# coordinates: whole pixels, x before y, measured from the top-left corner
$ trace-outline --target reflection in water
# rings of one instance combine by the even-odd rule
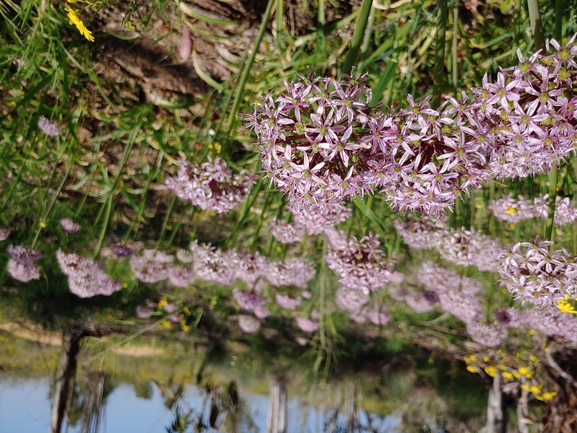
[[[0,377],[0,432],[46,433],[50,431],[53,418],[50,410],[64,386],[57,387],[64,377],[68,377],[69,384],[61,431],[95,433],[99,432],[180,433],[222,432],[239,433],[346,433],[391,433],[417,431],[451,432],[464,419],[477,417],[486,410],[487,398],[470,386],[473,382],[462,382],[457,389],[449,370],[452,364],[422,360],[412,354],[393,356],[393,360],[373,370],[360,368],[358,374],[350,370],[320,386],[295,364],[289,364],[286,359],[273,361],[266,367],[259,361],[255,364],[250,354],[210,356],[208,352],[193,358],[189,356],[176,361],[176,356],[141,358],[127,357],[111,354],[101,357],[98,363],[83,365],[83,360],[94,358],[66,343],[59,350],[5,335],[0,335],[0,364],[4,369]],[[63,375],[61,371],[71,371],[76,358],[79,358],[77,377]],[[468,412],[465,403],[471,401],[471,393],[481,396],[474,401],[476,411]],[[79,340],[70,337],[69,343]],[[467,380],[477,377],[466,375]],[[451,395],[459,396],[455,402]]]

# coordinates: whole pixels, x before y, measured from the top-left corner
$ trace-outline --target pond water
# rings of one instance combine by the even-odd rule
[[[156,385],[152,385],[152,393],[145,398],[138,397],[133,387],[128,384],[120,384],[108,395],[104,404],[102,425],[100,431],[111,433],[135,432],[142,433],[166,433],[166,427],[170,425],[174,419],[174,412],[166,407],[160,390]],[[5,375],[0,382],[0,432],[46,433],[50,431],[50,379],[13,379]],[[326,431],[328,427],[327,419],[334,413],[319,407],[307,405],[297,399],[290,399],[287,404],[288,432],[300,433]],[[245,393],[242,397],[248,406],[256,431],[265,433],[266,429],[269,400],[268,396]],[[181,404],[198,411],[203,409],[204,398],[199,389],[193,386],[185,386]],[[385,433],[398,431],[399,419],[396,415],[378,417],[373,414],[371,418],[375,431]],[[360,425],[368,425],[367,412],[358,411]],[[66,420],[63,431],[80,431],[78,427],[66,425]],[[341,413],[337,418],[336,425],[344,425],[345,419]]]

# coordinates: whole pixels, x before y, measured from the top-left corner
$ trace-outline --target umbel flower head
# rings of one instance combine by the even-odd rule
[[[274,184],[296,201],[307,205],[316,212],[329,213],[332,205],[340,206],[347,199],[382,188],[395,209],[419,209],[427,213],[439,214],[451,207],[455,199],[470,187],[479,187],[488,177],[486,158],[482,151],[483,144],[469,125],[471,114],[460,111],[462,105],[456,101],[439,110],[431,109],[427,98],[416,104],[410,95],[408,99],[410,108],[386,114],[369,107],[371,92],[364,84],[366,77],[356,78],[344,76],[341,80],[319,77],[310,80],[301,76],[301,82],[285,83],[287,92],[276,98],[268,94],[251,115],[244,116],[248,125],[258,136],[263,167]]]
[[[182,161],[177,177],[167,177],[166,184],[180,199],[189,201],[202,209],[224,214],[238,206],[250,189],[254,182],[254,178],[243,173],[234,174],[223,159],[217,157],[213,160],[209,157],[207,161],[199,165],[193,165]]]
[[[68,254],[58,250],[56,253],[57,260],[63,273],[68,276],[69,288],[70,292],[82,298],[92,297],[98,295],[110,296],[115,292],[122,289],[122,285],[104,272],[96,262],[90,259],[79,256],[75,254]]]
[[[7,266],[8,273],[15,279],[23,282],[27,282],[33,279],[40,279],[40,267],[33,262],[39,259],[44,255],[42,253],[20,245],[14,246],[10,245],[7,249],[10,256]]]
[[[574,35],[565,47],[554,40],[547,41],[545,52],[534,53],[529,59],[525,59],[518,49],[519,66],[502,70],[498,73],[496,82],[492,82],[485,76],[482,87],[473,90],[476,96],[472,103],[472,108],[476,114],[477,134],[482,139],[490,157],[489,161],[491,174],[498,178],[508,178],[523,177],[547,171],[554,165],[559,165],[561,161],[573,151],[576,134],[574,117],[577,100],[573,93],[574,83],[577,73],[577,64],[574,59],[577,52]]]
[[[514,245],[510,251],[502,255],[500,262],[501,266],[499,272],[501,279],[501,284],[507,288],[512,295],[523,303],[528,303],[540,306],[551,305],[555,306],[556,302],[565,299],[565,295],[575,296],[577,286],[577,265],[573,257],[564,249],[559,249],[549,253],[549,248],[552,243],[547,241],[542,241],[538,238],[533,242],[521,242]]]

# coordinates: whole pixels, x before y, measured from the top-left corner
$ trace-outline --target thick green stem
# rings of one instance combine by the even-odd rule
[[[435,44],[435,55],[434,80],[432,95],[431,106],[434,109],[438,108],[441,103],[441,95],[444,82],[444,72],[445,67],[444,63],[445,57],[445,37],[448,14],[447,0],[439,0],[437,23],[437,28]]]
[[[564,14],[566,10],[565,0],[555,0],[555,17],[554,36],[556,40],[560,43],[562,42],[562,19]]]
[[[531,27],[533,34],[534,39],[535,49],[538,50],[544,49],[545,45],[545,40],[540,13],[538,2],[538,0],[527,0],[530,19]]]
[[[372,5],[372,0],[363,0],[361,7],[360,12],[351,41],[351,44],[347,56],[343,65],[342,72],[345,74],[351,74],[354,66],[355,66],[365,33]]]

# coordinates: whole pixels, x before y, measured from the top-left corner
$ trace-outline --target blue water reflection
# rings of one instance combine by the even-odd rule
[[[48,433],[50,429],[50,414],[51,402],[49,398],[49,379],[17,379],[5,377],[0,382],[0,433]],[[101,430],[107,433],[124,433],[128,432],[149,433],[166,433],[166,427],[173,421],[174,413],[165,407],[162,396],[156,385],[152,385],[152,394],[149,399],[138,398],[132,385],[121,384],[106,398]],[[335,411],[312,406],[305,406],[297,399],[290,399],[287,408],[288,428],[287,433],[323,432],[328,428],[328,420]],[[269,396],[256,395],[242,392],[242,396],[248,406],[255,425],[259,432],[265,432],[269,401]],[[384,417],[371,416],[374,431],[385,433],[398,431],[400,420],[395,415]],[[184,395],[183,404],[197,411],[203,410],[203,397],[195,386],[186,386]],[[359,424],[366,425],[369,418],[364,411],[358,411]],[[344,415],[338,414],[336,425],[344,425]],[[63,432],[76,432],[75,428],[65,424]]]

